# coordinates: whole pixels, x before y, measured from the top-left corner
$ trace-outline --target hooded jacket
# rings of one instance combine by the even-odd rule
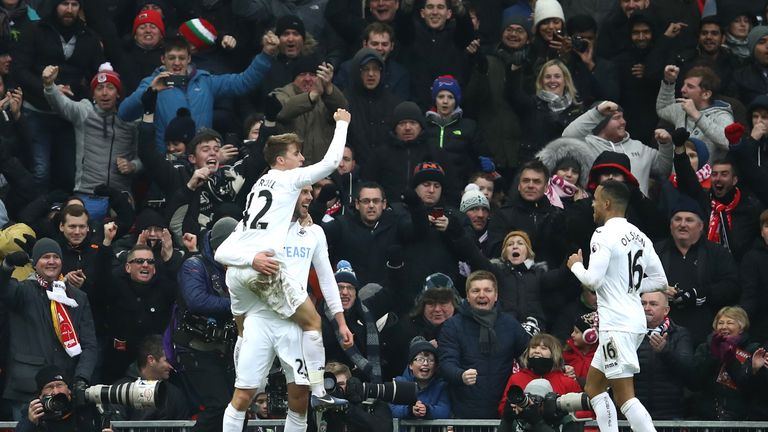
[[[586,160],[584,154],[580,157],[574,156],[573,151],[586,153],[594,161],[604,150],[624,153],[631,159],[631,172],[638,181],[641,192],[647,196],[650,176],[653,172],[665,178],[671,173],[673,154],[673,143],[659,144],[658,150],[646,145],[639,141],[631,139],[630,134],[626,133],[623,139],[615,143],[592,134],[592,129],[605,118],[596,108],[589,110],[568,125],[563,133],[563,137],[583,139],[586,145],[576,149],[571,141],[568,149],[565,153],[575,157],[579,160]],[[547,166],[553,168],[558,159],[554,159],[555,155],[548,148],[560,140],[555,140],[537,155]]]
[[[675,128],[684,128],[691,132],[692,137],[700,139],[706,144],[709,151],[711,161],[723,158],[729,150],[729,143],[724,132],[725,127],[734,122],[733,111],[729,104],[721,100],[713,100],[709,107],[700,110],[701,117],[696,120],[687,115],[680,104],[675,101],[675,85],[662,82],[656,102],[656,111],[660,118],[673,123]]]

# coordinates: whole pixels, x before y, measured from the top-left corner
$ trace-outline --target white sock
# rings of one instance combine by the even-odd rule
[[[286,420],[284,428],[284,432],[305,432],[307,428],[307,417],[306,413],[300,414],[289,409],[287,411]]]
[[[246,413],[245,411],[237,411],[234,406],[230,403],[225,410],[223,418],[222,427],[222,432],[242,432],[244,429],[244,425]]]
[[[641,402],[637,398],[633,398],[622,404],[621,411],[627,419],[634,432],[657,432],[653,424],[651,416]]]
[[[241,346],[243,341],[243,337],[242,336],[238,336],[234,348],[233,356],[235,371],[237,371],[238,362],[240,351]]]
[[[592,408],[596,415],[599,428],[601,432],[618,432],[618,423],[616,407],[607,392],[604,392],[597,395],[591,399]]]
[[[302,347],[312,394],[321,397],[326,394],[323,384],[323,378],[325,362],[325,355],[322,337],[320,331],[304,331],[302,335]]]

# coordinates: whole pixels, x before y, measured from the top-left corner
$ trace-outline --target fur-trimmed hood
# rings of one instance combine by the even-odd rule
[[[588,174],[594,161],[598,157],[598,152],[594,152],[592,148],[586,144],[584,140],[576,138],[562,137],[552,141],[548,144],[536,155],[553,174],[558,161],[566,157],[570,157],[576,160],[580,166],[579,186],[586,189]]]

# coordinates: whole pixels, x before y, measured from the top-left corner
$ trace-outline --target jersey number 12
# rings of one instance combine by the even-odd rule
[[[273,201],[272,193],[268,190],[261,190],[258,194],[258,198],[265,198],[265,204],[251,220],[249,228],[252,229],[266,229],[268,224],[267,222],[259,222],[259,219],[264,216],[271,206]],[[243,216],[245,221],[249,221],[249,216],[248,212],[254,195],[254,192],[249,193]]]
[[[629,270],[628,278],[629,282],[628,293],[634,293],[640,288],[644,272],[642,265],[638,263],[639,258],[643,256],[643,250],[638,250],[633,257],[632,252],[628,252],[628,272]]]

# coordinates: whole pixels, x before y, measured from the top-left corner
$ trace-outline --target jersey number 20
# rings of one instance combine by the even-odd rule
[[[268,190],[261,190],[258,195],[259,198],[265,198],[265,204],[253,218],[249,227],[251,229],[266,229],[268,224],[267,222],[259,222],[259,219],[268,211],[272,204],[273,200],[272,193]],[[247,201],[243,215],[245,221],[248,221],[249,217],[248,211],[250,207],[254,194],[252,191],[248,196]]]
[[[628,293],[634,293],[640,288],[644,272],[642,265],[638,263],[639,258],[643,256],[643,250],[638,250],[633,257],[632,252],[628,252],[628,281],[629,279],[628,288]]]

